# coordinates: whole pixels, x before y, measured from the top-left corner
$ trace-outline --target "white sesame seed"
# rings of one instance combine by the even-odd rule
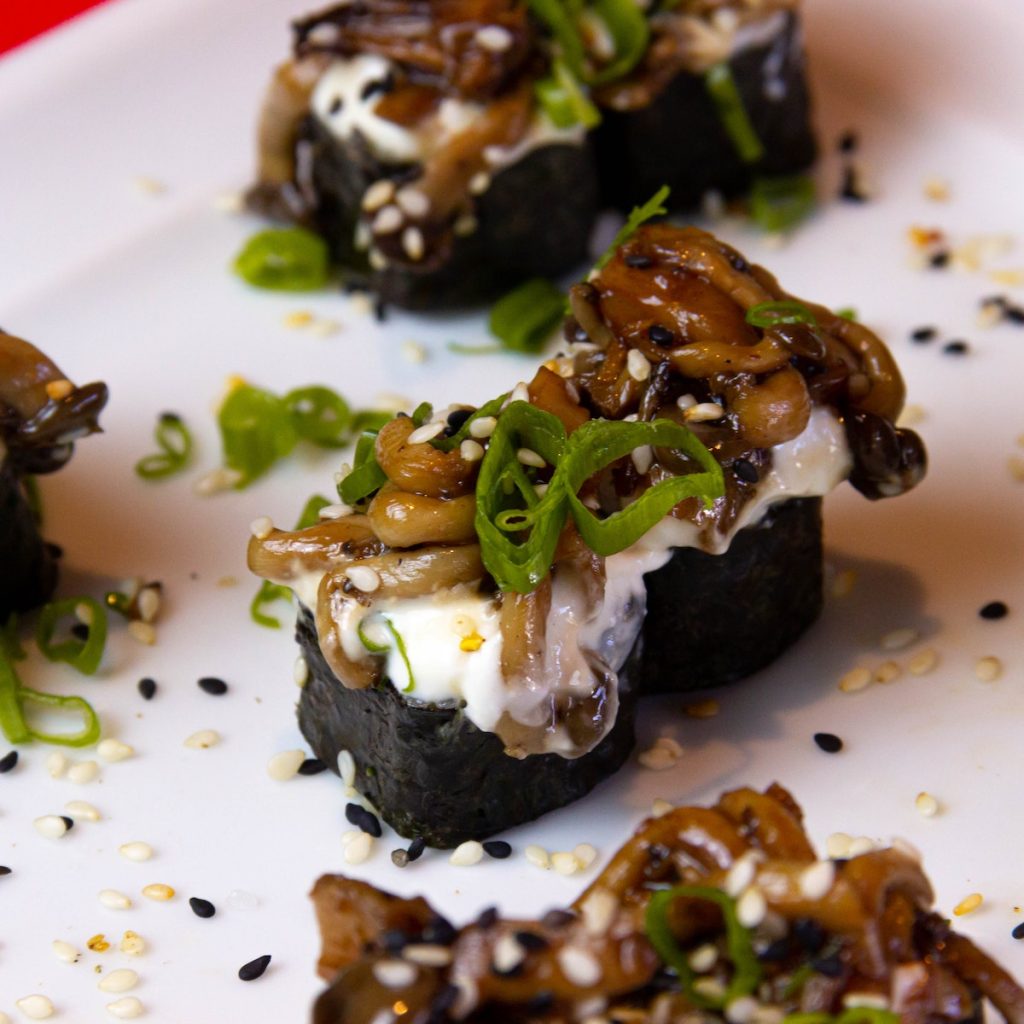
[[[75,963],[81,958],[81,952],[68,942],[61,940],[54,940],[51,944],[51,948],[55,956],[60,960],[67,963]]]
[[[638,755],[638,761],[646,768],[657,771],[665,770],[674,766],[679,760],[683,753],[682,747],[674,740],[669,737],[660,737],[652,747]]]
[[[404,223],[404,216],[401,210],[395,205],[388,205],[379,210],[372,222],[372,229],[375,235],[386,235],[398,231]]]
[[[902,674],[902,670],[899,664],[891,659],[880,664],[875,670],[873,674],[874,680],[879,683],[884,684],[890,683],[896,679]]]
[[[550,868],[550,856],[547,850],[538,845],[532,844],[526,847],[524,851],[524,856],[529,863],[539,868],[546,870]]]
[[[469,191],[471,195],[480,195],[487,191],[491,184],[491,176],[485,172],[481,171],[471,177],[468,184]]]
[[[938,664],[938,654],[933,648],[928,648],[919,652],[912,657],[908,663],[907,667],[911,674],[917,676],[926,674],[933,670]]]
[[[219,467],[199,477],[194,484],[195,493],[202,496],[208,496],[231,489],[241,480],[241,472],[224,467]]]
[[[270,535],[274,528],[273,520],[267,516],[260,516],[252,521],[250,525],[251,534],[258,539],[264,539]]]
[[[47,755],[44,763],[47,771],[51,778],[60,778],[68,768],[69,762],[68,758],[60,752],[54,751]]]
[[[842,1004],[845,1009],[858,1008],[868,1008],[882,1010],[888,1010],[890,1002],[886,996],[873,992],[846,992],[842,998]]]
[[[709,972],[717,963],[719,954],[716,946],[711,943],[707,943],[695,949],[688,959],[688,964],[695,973],[702,974]]]
[[[341,750],[338,755],[337,760],[337,764],[340,777],[345,786],[350,787],[354,785],[356,773],[356,767],[353,755],[347,750]]]
[[[601,980],[602,972],[601,965],[589,951],[571,945],[567,945],[558,950],[556,956],[560,969],[567,980],[572,984],[582,988],[587,988],[596,984]]]
[[[418,227],[410,226],[403,231],[402,238],[402,246],[404,251],[409,258],[414,261],[418,261],[422,259],[425,253],[425,240],[422,232]]]
[[[986,656],[979,659],[975,666],[975,675],[980,681],[987,682],[992,682],[998,679],[1002,675],[1003,669],[1002,663],[996,656]]]
[[[890,651],[902,650],[916,642],[919,638],[919,632],[913,628],[905,627],[890,631],[881,638],[880,645],[883,650]]]
[[[406,187],[397,194],[397,202],[399,206],[409,217],[422,218],[429,213],[431,206],[430,198],[422,191],[413,187]]]
[[[428,351],[424,345],[415,341],[409,340],[402,344],[400,350],[402,356],[405,361],[415,365],[423,364],[428,359]]]
[[[413,963],[428,967],[446,967],[452,962],[453,956],[452,951],[448,948],[437,944],[416,943],[405,946],[402,950],[403,958]]]
[[[369,858],[373,845],[373,838],[369,833],[359,832],[359,834],[352,838],[344,847],[343,855],[345,862],[352,865],[362,863]]]
[[[98,744],[97,753],[102,760],[108,763],[120,762],[134,755],[134,748],[118,739],[114,738],[108,738],[103,740]]]
[[[707,422],[717,420],[724,416],[724,409],[716,403],[712,402],[704,402],[692,406],[684,410],[684,419],[688,422]]]
[[[368,261],[372,269],[379,271],[385,270],[389,266],[387,257],[376,247],[372,247],[369,251],[368,256]]]
[[[407,444],[415,444],[426,443],[440,435],[445,430],[445,425],[442,421],[433,422],[427,423],[413,430],[409,435],[407,439]]]
[[[826,842],[826,852],[830,858],[841,859],[848,857],[852,838],[849,834],[842,832],[837,832],[828,836]]]
[[[107,1004],[106,1009],[109,1014],[118,1019],[133,1019],[142,1015],[144,1011],[143,1005],[138,998],[129,996],[117,1000],[111,1003]]]
[[[492,962],[494,969],[500,974],[506,974],[514,970],[525,960],[526,952],[524,948],[515,938],[511,932],[505,932],[496,941],[493,949]]]
[[[481,439],[485,439],[490,437],[497,425],[497,419],[492,416],[484,416],[473,420],[469,426],[469,434],[474,438]]]
[[[375,979],[383,986],[390,989],[405,989],[414,983],[418,973],[416,968],[413,964],[400,960],[389,959],[376,962],[373,966],[372,971]]]
[[[158,180],[145,176],[137,176],[134,180],[135,188],[141,193],[154,196],[161,194],[166,190],[166,185]]]
[[[119,850],[120,854],[127,860],[135,862],[142,862],[150,860],[154,853],[153,848],[147,843],[140,841],[133,841],[120,845]]]
[[[651,365],[645,354],[638,349],[630,349],[627,356],[627,372],[632,379],[638,382],[642,382],[649,379],[651,372]]]
[[[726,990],[723,984],[715,978],[705,977],[696,980],[693,985],[693,990],[700,995],[708,999],[717,1001],[724,999]]]
[[[103,977],[98,984],[99,990],[108,993],[119,993],[131,990],[138,984],[138,975],[134,970],[126,968],[118,968]]]
[[[55,815],[46,815],[35,819],[33,824],[37,832],[46,838],[55,839],[63,837],[68,830],[67,824],[62,817]]]
[[[213,201],[213,208],[219,212],[227,214],[238,214],[244,212],[245,206],[244,195],[240,192],[227,192],[216,196]]]
[[[660,818],[674,809],[674,805],[670,802],[662,798],[656,798],[653,802],[651,812],[652,816],[656,818]]]
[[[363,195],[361,203],[363,210],[372,213],[389,203],[395,195],[395,187],[392,181],[388,179],[379,179],[369,186]]]
[[[151,900],[158,902],[166,902],[172,899],[176,895],[175,890],[171,886],[161,883],[153,883],[145,886],[141,891],[143,896]]]
[[[130,898],[122,892],[111,889],[103,889],[98,895],[99,900],[102,905],[108,909],[115,910],[124,910],[128,909],[132,906],[132,902]]]
[[[840,691],[850,693],[860,691],[867,687],[872,682],[872,674],[870,670],[865,667],[861,666],[849,671],[840,678],[838,686]]]
[[[590,867],[597,858],[597,849],[592,845],[588,843],[581,843],[574,847],[573,853],[584,869]]]
[[[737,919],[744,927],[753,928],[760,924],[763,920],[767,911],[767,904],[763,892],[756,885],[750,885],[742,894],[737,901],[736,906]]]
[[[588,934],[597,937],[605,935],[613,922],[619,907],[619,901],[609,890],[602,888],[596,888],[585,899],[580,906],[580,910],[585,928]]]
[[[517,401],[530,402],[529,390],[527,384],[521,381],[514,386],[509,398],[509,404]]]
[[[86,760],[72,765],[67,774],[68,779],[73,783],[83,785],[93,782],[98,776],[100,770],[99,765],[96,761],[90,760]]]
[[[134,931],[126,930],[119,944],[119,950],[126,955],[131,956],[140,956],[145,952],[146,944],[143,938]]]
[[[53,1015],[55,1011],[52,1001],[46,996],[39,994],[31,994],[15,1001],[15,1006],[27,1017],[34,1020],[47,1019]]]
[[[928,792],[921,791],[915,799],[915,806],[918,812],[924,817],[930,818],[935,816],[940,808],[937,799]]]
[[[642,476],[647,474],[651,467],[653,460],[653,448],[649,445],[642,445],[632,451],[631,458],[634,466],[638,474]]]
[[[481,460],[484,454],[484,448],[479,442],[470,438],[467,438],[460,443],[460,457],[467,462],[473,462]]]
[[[983,898],[982,894],[976,892],[970,894],[958,903],[953,909],[954,916],[962,916],[971,913],[979,908],[983,902]]]
[[[85,801],[75,800],[67,803],[64,808],[72,819],[76,821],[83,820],[94,822],[101,820],[101,815],[98,809],[91,804]]]
[[[573,875],[579,870],[580,866],[579,862],[573,853],[561,851],[563,852],[556,852],[551,855],[551,865],[555,872],[562,875],[567,876]]]
[[[483,858],[484,850],[481,842],[470,840],[458,845],[449,857],[449,863],[455,866],[470,866],[476,864]]]
[[[139,620],[133,620],[128,623],[128,632],[137,642],[150,647],[156,643],[156,632],[152,624]]]
[[[191,749],[207,749],[216,745],[220,742],[220,734],[214,730],[207,729],[198,731],[190,735],[184,742],[184,746]]]
[[[509,30],[499,25],[488,25],[478,29],[474,34],[474,39],[479,46],[492,52],[498,53],[507,51],[513,45],[514,37]]]
[[[835,880],[835,864],[829,860],[815,862],[803,870],[799,877],[799,885],[802,896],[808,900],[815,901],[823,899],[830,891]]]
[[[531,449],[525,448],[519,448],[516,454],[517,460],[524,465],[537,468],[543,468],[547,465],[544,459],[537,453]]]
[[[761,858],[751,849],[739,856],[729,869],[726,875],[723,886],[726,893],[733,898],[737,898],[754,882],[757,872],[758,863]]]
[[[339,321],[329,318],[317,317],[309,328],[309,333],[316,337],[325,338],[333,335],[337,333],[343,328]]]
[[[381,587],[381,577],[371,566],[354,565],[346,570],[347,579],[355,589],[365,593],[372,593]]]
[[[678,397],[676,401],[676,404],[679,409],[684,412],[696,406],[697,402],[696,398],[691,394],[685,394]]]
[[[307,757],[304,751],[296,749],[277,753],[270,758],[267,765],[267,773],[272,780],[279,781],[286,781],[296,776],[300,767]]]
[[[322,507],[318,514],[320,520],[335,520],[343,518],[351,514],[353,511],[352,507],[347,504],[339,502]],[[348,473],[342,475],[342,477]]]
[[[293,666],[293,680],[296,685],[301,688],[305,686],[309,677],[309,671],[308,664],[303,656],[299,655],[296,659]]]
[[[759,1007],[758,1001],[751,996],[741,996],[728,1003],[725,1008],[725,1017],[729,1024],[751,1024]]]

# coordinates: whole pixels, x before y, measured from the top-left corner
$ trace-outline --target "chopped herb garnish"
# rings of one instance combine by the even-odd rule
[[[236,488],[242,489],[269,470],[277,460],[286,456],[295,448],[299,435],[288,405],[283,399],[263,389],[247,384],[240,384],[229,393],[218,414],[225,464],[240,474]]]
[[[387,482],[387,477],[377,460],[375,454],[375,444],[378,430],[365,430],[360,436],[355,448],[353,468],[338,484],[338,494],[343,502],[353,506],[371,497]]]
[[[72,597],[47,604],[41,611],[37,625],[37,644],[42,654],[51,662],[65,662],[84,674],[91,675],[97,671],[102,657],[107,635],[107,617],[104,605],[90,597]],[[80,609],[87,610],[88,633],[84,640],[72,636],[60,642],[54,642],[54,636],[61,619],[75,616]]]
[[[756,163],[764,157],[764,148],[751,122],[729,64],[723,61],[711,67],[704,75],[705,86],[714,104],[723,127],[739,156],[745,163]]]
[[[329,260],[328,247],[322,238],[302,228],[266,229],[250,238],[236,257],[233,265],[235,272],[250,284],[260,288],[285,291],[309,291],[319,289],[326,284],[329,272]]]
[[[503,345],[497,344],[470,345],[454,341],[450,341],[446,344],[446,348],[452,353],[462,355],[485,355],[501,353],[504,349]]]
[[[352,414],[348,403],[337,393],[331,389],[320,385],[312,385],[292,390],[284,396],[284,401],[291,415],[294,426],[300,438],[322,447],[343,447],[348,441]]]
[[[539,351],[561,320],[565,309],[565,294],[547,279],[535,278],[525,282],[501,298],[490,311],[489,328],[506,349],[517,352],[532,353]]]
[[[814,180],[806,175],[781,177],[759,177],[754,180],[749,196],[750,215],[757,226],[768,233],[780,233],[791,229],[804,220],[814,209],[816,198]]]
[[[835,311],[836,316],[848,321],[857,321],[857,310],[853,307],[843,307]]]
[[[161,451],[143,457],[135,465],[135,473],[143,479],[162,479],[178,473],[187,467],[193,448],[193,440],[190,432],[180,416],[172,412],[164,412],[159,416],[154,432],[154,438]]]
[[[393,643],[381,642],[368,635],[364,627],[364,619],[357,627],[357,636],[365,648],[372,653],[378,655],[387,653],[393,648],[397,651],[403,663],[407,676],[407,684],[399,690],[403,693],[410,693],[414,691],[415,685],[415,680],[406,645],[403,638],[389,617],[380,614],[379,620],[391,636]],[[376,614],[367,618],[377,619]]]
[[[752,307],[747,311],[745,319],[747,323],[762,328],[768,328],[782,324],[806,324],[812,326],[817,326],[817,322],[812,312],[803,304],[794,300],[783,300],[762,303]]]
[[[414,410],[411,417],[414,424],[417,428],[423,425],[429,421],[433,414],[433,407],[431,403],[427,402],[421,402]]]
[[[601,117],[599,110],[589,98],[580,82],[563,60],[557,59],[553,62],[551,75],[537,82],[535,88],[537,99],[546,114],[557,128],[569,128],[578,124],[587,129],[592,129],[600,123]]]
[[[626,222],[616,235],[611,244],[594,265],[593,272],[599,271],[604,268],[613,257],[618,249],[631,237],[640,226],[657,216],[663,216],[668,212],[664,204],[669,197],[671,189],[666,185],[660,189],[643,205],[632,210]]]

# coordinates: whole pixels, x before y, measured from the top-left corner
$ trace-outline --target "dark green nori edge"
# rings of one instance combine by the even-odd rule
[[[20,478],[7,461],[0,465],[0,567],[0,624],[6,621],[10,613],[25,611],[45,603],[51,596],[56,586],[58,569],[56,549],[41,538],[32,507],[24,491]]]
[[[725,554],[715,556],[693,548],[676,549],[667,565],[647,576],[647,614],[645,620],[641,686],[643,694],[677,692],[721,685],[748,676],[776,659],[817,619],[823,604],[823,563],[821,498],[790,499],[771,508],[760,522],[737,533]]]
[[[364,690],[346,689],[324,661],[311,615],[302,607],[297,620],[296,635],[310,672],[298,706],[299,726],[315,754],[337,773],[338,752],[349,749],[356,763],[356,787],[399,834],[408,837],[423,836],[431,846],[450,848],[470,839],[481,840],[581,798],[623,764],[634,746],[635,686],[639,643],[619,675],[619,710],[613,730],[590,753],[570,761],[556,754],[534,755],[520,761],[505,754],[499,737],[478,729],[455,708],[411,703],[387,683]]]
[[[766,156],[756,164],[744,164],[723,127],[701,75],[680,73],[648,108],[632,111],[602,110],[603,119],[595,134],[604,201],[625,211],[645,200],[664,184],[671,187],[670,205],[673,210],[694,208],[707,191],[714,189],[730,197],[748,192],[754,177],[791,174],[807,169],[814,161],[817,149],[810,123],[810,100],[797,18],[790,12],[784,31],[769,44],[744,50],[728,61],[750,120],[764,148]],[[764,84],[773,63],[778,62],[770,77],[782,86],[782,98],[776,101],[765,94]]]

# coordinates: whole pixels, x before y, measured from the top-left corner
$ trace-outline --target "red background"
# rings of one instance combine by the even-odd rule
[[[4,13],[0,20],[0,55],[35,36],[70,19],[91,7],[98,5],[103,0],[8,0]]]

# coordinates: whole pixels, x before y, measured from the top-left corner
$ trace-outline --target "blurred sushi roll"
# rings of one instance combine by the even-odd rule
[[[536,97],[535,83],[542,66],[537,31],[524,3],[507,0],[403,0],[371,0],[337,5],[296,23],[293,57],[275,72],[260,121],[258,181],[248,196],[251,208],[307,226],[322,236],[351,281],[365,283],[384,300],[412,308],[449,307],[488,300],[530,276],[558,276],[584,261],[598,202],[597,174],[583,124],[556,126]]]
[[[34,495],[34,476],[57,471],[69,461],[76,439],[99,430],[97,418],[107,399],[107,386],[98,382],[76,388],[53,362],[28,342],[0,330],[0,566],[0,625],[12,614],[44,604],[56,587],[58,549],[44,540],[39,531],[39,511]]]

